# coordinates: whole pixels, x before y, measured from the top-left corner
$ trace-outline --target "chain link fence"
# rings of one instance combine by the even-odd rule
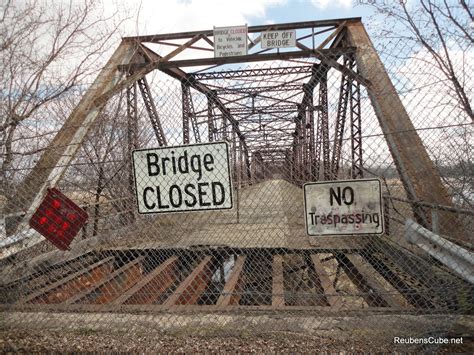
[[[0,281],[4,325],[9,327],[117,329],[125,327],[130,332],[154,328],[162,331],[228,335],[265,332],[324,332],[341,326],[345,333],[367,336],[363,329],[391,343],[394,336],[405,337],[447,336],[460,317],[472,314],[473,288],[472,242],[473,222],[472,120],[447,91],[447,85],[428,62],[426,53],[403,57],[417,49],[395,41],[378,44],[381,59],[394,86],[386,88],[386,77],[364,77],[363,47],[353,50],[348,39],[341,39],[341,50],[315,57],[223,65],[203,71],[191,68],[181,81],[160,70],[139,79],[112,97],[94,120],[71,162],[65,161],[65,173],[53,185],[87,212],[89,218],[65,252],[45,240],[1,259]],[[305,225],[303,186],[306,182],[357,179],[376,178],[381,181],[384,212],[384,235],[307,236]],[[78,90],[59,102],[51,102],[40,120],[24,121],[21,132],[35,131],[33,137],[19,132],[13,143],[20,152],[7,172],[9,186],[3,190],[4,228],[3,248],[24,243],[33,232],[26,223],[29,217],[25,189],[37,188],[30,173],[40,157],[54,156],[50,142],[83,93]],[[173,175],[182,185],[151,185],[145,193],[136,186],[147,183],[151,170],[133,170],[132,152],[158,147],[174,151],[176,160],[151,157],[158,173]],[[233,208],[182,213],[138,214],[137,195],[142,196],[148,209],[201,205],[219,206],[223,191],[211,182],[224,181],[230,175]],[[230,171],[205,156],[207,150],[198,144],[226,142]],[[393,117],[403,116],[390,89],[394,88],[411,121],[397,130],[386,121],[382,111],[392,110]],[[438,193],[432,179],[437,177],[446,194],[442,199],[420,200],[414,192]],[[464,66],[465,80],[472,89],[472,62],[460,57],[453,65]],[[203,177],[201,185],[186,184],[188,176]],[[51,230],[57,235],[62,225],[52,221]],[[406,146],[413,137],[419,137],[420,145]],[[176,146],[189,145],[187,158]],[[424,166],[415,165],[419,159],[429,162]],[[212,171],[213,181],[203,179]],[[388,107],[379,107],[384,99]]]

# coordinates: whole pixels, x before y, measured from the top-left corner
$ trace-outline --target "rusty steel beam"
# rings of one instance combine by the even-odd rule
[[[314,58],[327,61],[332,66],[339,70],[343,67],[333,60],[330,60],[346,53],[353,53],[355,49],[354,47],[339,47],[335,48],[321,49],[315,50],[309,49],[305,50],[271,53],[259,54],[249,54],[240,56],[224,57],[199,58],[167,61],[152,63],[154,68],[161,70],[168,69],[200,66],[245,63],[263,61],[284,60],[304,58]],[[131,71],[141,70],[148,67],[150,64],[140,63],[135,63],[133,64],[119,66],[120,70]]]
[[[65,301],[76,294],[77,292],[81,292],[89,289],[109,275],[112,270],[112,263],[110,262],[99,266],[79,277],[68,282],[62,286],[48,293],[45,298],[41,303],[61,303]],[[35,303],[35,299],[32,303]]]
[[[350,114],[351,136],[351,177],[354,179],[364,177],[363,164],[362,135],[361,111],[360,88],[360,83],[351,80],[350,85],[350,96],[349,100],[350,104]],[[352,66],[354,66],[356,62],[351,62]]]
[[[214,91],[202,83],[189,77],[187,73],[178,68],[172,68],[168,69],[162,69],[161,71],[170,76],[182,82],[188,82],[195,89],[205,95],[213,99],[213,105],[218,109],[219,109],[224,115],[227,109],[224,104],[217,96],[213,95]],[[164,57],[162,57],[151,50],[143,46],[142,49],[145,55],[153,60],[153,62],[147,65],[146,70],[151,70],[156,67],[156,63],[161,63]],[[239,129],[237,120],[231,115],[229,115],[229,119],[231,123],[233,129],[236,133],[243,146],[246,153],[247,161],[248,159],[248,153],[247,146],[245,141],[245,137]]]
[[[333,148],[333,152],[331,164],[331,174],[333,179],[337,178],[338,174],[341,156],[343,139],[344,133],[347,110],[349,98],[349,93],[352,86],[350,78],[343,74],[341,78],[338,107],[336,119],[335,133],[334,137]],[[344,66],[350,66],[351,61],[353,61],[353,57],[346,55],[344,58]]]
[[[319,104],[321,108],[319,112],[319,130],[321,131],[320,135],[319,148],[320,152],[319,155],[321,158],[321,153],[322,151],[323,169],[323,174],[324,180],[330,180],[330,155],[329,128],[328,105],[328,97],[327,76],[327,72],[325,77],[320,79],[319,94]],[[320,162],[317,163],[320,165]]]
[[[197,302],[207,287],[212,277],[212,266],[213,260],[212,256],[206,256],[184,281],[177,288],[163,304],[166,307],[172,308],[177,305],[192,305]]]
[[[353,315],[360,316],[362,309],[365,314],[372,315],[384,315],[391,314],[396,315],[405,314],[419,315],[420,309],[406,310],[400,310],[400,308],[380,307],[355,307],[351,309],[341,308],[335,309],[325,306],[286,306],[281,309],[287,312],[309,312],[313,314],[333,316],[336,315],[344,316]],[[116,312],[117,309],[115,305],[107,304],[102,305],[90,304],[77,304],[73,305],[57,304],[28,304],[19,306],[3,305],[0,304],[0,311],[11,311],[13,310],[22,312],[26,311],[45,312],[77,312],[77,314],[88,312]],[[119,309],[123,312],[135,313],[139,312],[148,313],[174,312],[178,313],[182,312],[187,314],[192,313],[222,311],[222,308],[219,308],[214,305],[175,305],[171,309],[167,306],[156,304],[149,304],[145,305],[122,305]],[[275,311],[272,305],[230,305],[225,308],[225,311],[233,312],[248,312]],[[445,315],[445,309],[441,310],[426,309],[432,314]]]
[[[401,274],[391,269],[383,259],[376,256],[372,253],[366,255],[367,260],[375,270],[401,294],[409,303],[412,307],[419,308],[434,309],[437,307],[429,299],[431,294],[418,290],[412,286],[410,286]],[[386,253],[390,255],[390,252]]]
[[[138,148],[138,115],[137,84],[136,82],[126,88],[127,121],[127,147],[129,152],[132,152],[133,150]],[[130,196],[134,196],[135,192],[134,176],[133,171],[131,158],[128,163],[129,164],[128,179],[128,189]],[[129,222],[133,222],[135,219],[135,215],[132,210],[125,217]],[[84,233],[86,236],[87,230],[84,226]]]
[[[311,28],[315,28],[335,26],[339,26],[343,24],[356,23],[361,21],[361,17],[354,17],[350,18],[346,18],[323,20],[297,22],[251,26],[248,27],[248,33],[264,32],[270,30],[290,30]],[[197,36],[198,35],[209,36],[213,36],[213,30],[201,30],[203,31],[182,32],[178,33],[149,35],[126,37],[123,40],[133,42],[137,41],[142,42],[148,42],[152,43],[154,42],[168,40],[185,39]]]
[[[410,200],[420,201],[451,206],[452,200],[447,190],[443,184],[438,170],[429,156],[415,128],[370,39],[362,23],[348,23],[347,40],[349,45],[358,46],[355,57],[360,74],[370,80],[371,87],[368,93],[400,177]],[[442,233],[448,235],[454,239],[467,240],[467,236],[457,216],[453,213],[442,211],[439,216],[442,228]],[[412,205],[413,211],[418,222],[429,229],[431,221],[429,214],[421,206]]]
[[[376,307],[392,307],[394,306],[400,308],[400,305],[396,299],[386,290],[383,287],[371,273],[363,262],[349,254],[335,253],[336,258],[339,264],[352,282],[361,292],[360,296],[362,296],[369,306]]]
[[[42,288],[44,288],[75,272],[80,269],[82,270],[86,267],[98,261],[95,255],[89,253],[78,258],[66,260],[57,263],[50,259],[51,264],[34,267],[28,271],[25,270],[21,271],[20,268],[16,268],[15,264],[8,267],[3,268],[2,272],[6,278],[0,280],[1,285],[0,289],[6,290],[8,289],[13,290],[17,288],[19,292],[9,292],[8,297],[14,300],[24,297]],[[14,274],[9,272],[14,268]],[[19,290],[18,285],[23,285]],[[33,272],[30,274],[27,272]]]
[[[312,123],[310,123],[310,128],[306,127],[306,113],[309,108],[314,108],[313,97],[315,87],[319,84],[321,88],[321,82],[327,75],[329,68],[326,64],[323,63],[319,64],[314,64],[312,68],[312,75],[309,81],[303,85],[303,96],[301,104],[298,107],[298,113],[295,119],[295,129],[293,147],[293,179],[302,180],[306,180],[306,176],[304,176],[304,171],[307,166],[304,159],[304,156],[307,151],[310,151],[311,157],[313,164],[309,169],[311,173],[310,176],[317,178],[318,174],[319,158],[315,157],[315,155],[318,145],[318,140],[314,136],[314,117],[311,117]],[[307,138],[307,129],[313,130],[312,134],[310,133],[309,141]],[[321,112],[324,108],[320,101],[318,108]]]
[[[408,304],[404,297],[390,284],[386,283],[383,285],[379,282],[377,276],[379,275],[377,271],[367,262],[359,255],[353,254],[346,254],[347,258],[353,266],[357,269],[357,273],[361,275],[373,290],[377,292],[385,301],[389,307],[398,308],[406,308]],[[380,275],[381,279],[383,277]]]
[[[238,256],[233,268],[232,272],[222,291],[220,296],[216,303],[216,307],[226,307],[230,305],[238,305],[240,300],[243,287],[244,278],[243,271],[244,266],[246,258],[245,256]]]
[[[277,85],[269,86],[260,86],[252,88],[244,87],[228,88],[230,87],[219,87],[215,89],[216,93],[223,95],[243,95],[241,94],[247,95],[250,93],[260,94],[262,93],[279,92],[283,91],[287,92],[292,91],[301,91],[303,85],[298,83],[294,84],[289,84],[285,82]]]
[[[326,69],[324,65],[314,64],[311,71],[312,73],[310,80],[302,86],[303,94],[302,102],[296,106],[297,110],[297,115],[294,120],[295,124],[295,130],[293,134],[292,152],[293,150],[292,159],[292,174],[291,179],[299,183],[301,180],[305,180],[304,174],[305,166],[305,161],[304,156],[308,148],[306,145],[306,110],[313,100],[313,94],[314,88],[317,84],[321,76]]]
[[[306,181],[307,152],[309,143],[307,139],[306,114],[306,108],[309,102],[305,102],[304,104],[299,105],[297,119],[299,123],[298,124],[299,143],[298,146],[299,169],[298,173],[302,181]],[[306,90],[303,88],[304,92]]]
[[[189,96],[190,86],[184,82],[181,82],[182,100],[182,138],[183,144],[190,144],[190,115],[191,117],[190,109]]]
[[[233,107],[229,108],[230,111],[234,116],[238,114],[242,114],[246,115],[251,114],[266,114],[281,113],[296,112],[298,104],[287,104],[273,105],[269,107],[264,107],[260,108],[255,106],[254,108],[245,106],[239,107]]]
[[[203,35],[201,34],[196,34],[185,43],[180,45],[180,46],[171,52],[163,56],[162,60],[165,62],[169,61],[169,60],[185,50],[195,43],[201,39]]]
[[[129,275],[134,280],[139,276],[141,268],[139,265],[145,258],[141,256],[124,265],[110,274],[98,283],[94,285],[91,289],[85,290],[76,294],[72,297],[68,299],[63,303],[70,305],[78,302],[83,303],[97,303],[93,300],[98,299],[105,301],[113,299],[119,296],[119,292],[115,292],[112,296],[109,288],[115,279],[121,277],[123,273],[128,284]],[[88,302],[87,298],[90,296],[92,298],[92,302]],[[122,288],[122,292],[127,289]],[[103,298],[99,298],[102,296],[108,296]],[[132,269],[132,272],[128,271]],[[105,288],[102,286],[108,286]],[[100,293],[104,292],[104,294]]]
[[[327,37],[319,44],[318,49],[322,49],[343,31],[345,30],[345,28],[346,22],[341,22],[343,23],[340,23],[334,32],[333,32]]]
[[[136,82],[126,88],[127,117],[127,145],[129,152],[138,147],[138,119],[137,96],[137,84]]]
[[[135,53],[136,47],[131,43],[122,42],[119,46],[83,97],[37,162],[30,172],[17,188],[14,197],[7,201],[3,214],[7,215],[22,211],[26,211],[25,217],[19,217],[9,218],[5,220],[7,236],[14,234],[23,218],[28,220],[40,204],[48,188],[57,184],[74,158],[88,131],[97,118],[105,102],[100,104],[96,104],[96,99],[115,87],[117,82],[122,78],[123,73],[116,67],[121,64],[129,64]],[[26,239],[21,239],[15,244],[2,249],[1,258],[5,258],[19,251],[32,246],[45,239],[37,233]]]
[[[150,304],[156,302],[164,292],[176,282],[177,276],[177,269],[179,257],[173,256],[163,262],[155,269],[142,279],[126,292],[125,292],[111,303],[117,305],[128,304]]]
[[[194,107],[193,98],[191,90],[189,90],[190,117],[192,129],[193,131],[195,143],[201,143],[200,133],[197,121],[196,112]]]
[[[104,269],[110,271],[112,266],[113,257],[107,257],[83,269],[76,272],[42,288],[23,298],[18,301],[19,304],[28,303],[36,303],[38,302],[45,303],[49,300],[54,300],[48,296],[53,291],[61,289],[64,291],[70,286],[81,287],[85,286],[89,287],[86,282],[98,281],[103,275]],[[82,278],[83,278],[84,283],[75,283]]]
[[[283,67],[275,68],[257,68],[253,69],[231,70],[215,72],[210,72],[192,73],[189,75],[198,80],[206,80],[229,79],[248,77],[279,76],[297,74],[310,74],[312,71],[312,65],[304,65],[300,66]]]
[[[214,50],[213,48],[209,48],[198,46],[191,45],[187,48],[192,49],[193,49],[205,51],[210,51],[214,52]],[[158,41],[154,43],[165,45],[167,46],[180,47],[181,47],[182,44],[173,43],[169,42],[162,41]]]
[[[201,141],[200,134],[195,112],[194,107],[190,85],[186,82],[181,82],[182,96],[182,104],[183,126],[183,144],[189,144],[190,140],[190,123],[192,128],[195,142],[200,143]]]
[[[315,124],[314,113],[315,109],[314,102],[314,95],[311,95],[311,97],[307,107],[308,123],[307,130],[309,130],[309,159],[307,168],[309,169],[309,180],[312,181],[316,180],[315,163],[315,155],[314,157],[315,149]]]
[[[280,255],[273,255],[272,278],[272,308],[280,308],[285,306],[284,285],[283,262],[283,257]]]
[[[143,276],[143,270],[141,265],[138,262],[130,266],[127,265],[126,269],[124,269],[120,275],[105,283],[101,287],[97,289],[92,293],[87,296],[92,296],[91,298],[87,297],[84,301],[87,303],[100,304],[104,304],[109,303],[123,294],[128,292],[128,290],[138,282]]]
[[[213,101],[212,96],[214,96],[217,94],[214,92],[212,93],[211,93],[206,96],[207,100],[207,116],[208,136],[208,141],[213,143],[215,134],[214,118]]]
[[[143,100],[153,128],[159,146],[166,146],[167,144],[166,136],[164,133],[160,119],[153,99],[151,95],[151,91],[148,83],[145,76],[137,81],[139,87],[142,95]]]
[[[324,292],[324,296],[327,301],[328,305],[334,308],[340,308],[341,304],[341,296],[339,296],[332,283],[322,263],[318,254],[311,254],[311,260],[313,263],[316,275],[319,280]]]

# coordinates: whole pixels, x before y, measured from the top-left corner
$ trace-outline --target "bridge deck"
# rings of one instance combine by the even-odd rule
[[[325,249],[358,249],[364,247],[371,237],[364,236],[318,237],[308,237],[305,232],[303,194],[302,189],[284,180],[275,179],[265,181],[242,189],[234,194],[234,209],[227,211],[209,211],[196,213],[163,215],[153,216],[154,222],[150,226],[150,217],[146,217],[133,232],[133,236],[128,232],[120,236],[114,236],[107,247],[117,249],[127,249],[132,247],[138,249],[204,246],[222,246],[236,248],[275,248],[308,249],[318,248]],[[139,226],[143,222],[143,229]]]

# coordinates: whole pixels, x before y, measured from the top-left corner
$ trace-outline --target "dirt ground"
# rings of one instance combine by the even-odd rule
[[[58,351],[63,352],[75,352],[90,351],[107,352],[111,351],[130,352],[171,352],[175,353],[218,352],[240,352],[257,353],[268,352],[297,353],[319,353],[323,351],[336,352],[364,352],[372,351],[388,353],[395,351],[405,352],[410,351],[461,352],[470,353],[474,352],[474,343],[472,338],[463,338],[463,345],[448,345],[441,347],[435,346],[431,347],[400,345],[395,345],[391,343],[383,343],[374,339],[355,338],[342,341],[334,338],[288,333],[267,334],[256,337],[251,335],[235,337],[224,336],[217,337],[156,334],[112,334],[86,329],[77,331],[39,331],[0,330],[0,352],[14,352],[25,353]]]
[[[0,353],[17,352],[23,353],[44,352],[110,352],[114,351],[127,352],[219,353],[232,352],[261,353],[265,352],[294,353],[347,352],[380,352],[384,353],[403,352],[425,352],[474,353],[474,319],[469,316],[456,317],[447,315],[431,316],[399,315],[369,315],[357,317],[314,317],[283,315],[255,316],[190,314],[186,315],[108,314],[28,313],[24,312],[14,313],[0,313]],[[462,344],[433,345],[395,344],[394,336],[406,339],[458,339],[462,339]]]

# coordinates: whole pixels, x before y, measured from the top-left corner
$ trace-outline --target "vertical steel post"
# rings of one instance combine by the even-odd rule
[[[214,140],[214,134],[215,130],[214,125],[213,103],[213,99],[212,96],[216,95],[214,94],[216,93],[212,92],[208,94],[207,95],[207,116],[208,122],[207,120],[208,128],[208,138],[209,142],[213,142]]]
[[[138,120],[137,97],[137,82],[134,82],[131,86],[127,87],[126,91],[127,113],[127,144],[128,152],[131,152],[138,147]],[[130,163],[128,174],[128,187],[130,198],[135,194],[134,182],[134,178],[132,166],[132,160]],[[131,204],[129,204],[127,209],[131,210],[127,215],[129,216],[129,222],[133,222],[135,218],[134,212],[131,209]]]
[[[308,108],[309,138],[309,160],[308,165],[309,163],[310,180],[315,180],[316,176],[315,169],[315,135],[314,104],[314,96],[312,91]]]
[[[298,174],[300,179],[304,181],[306,178],[305,174],[306,170],[306,158],[307,146],[306,123],[306,101],[302,104],[298,105],[298,118],[297,116],[299,130],[298,141]],[[306,90],[304,84],[303,86],[303,90]]]
[[[326,71],[320,79],[320,102],[321,112],[320,110],[321,118],[321,131],[323,160],[324,176],[324,180],[329,180],[331,176],[330,171],[330,154],[329,131],[328,106],[328,100],[327,77],[327,73]]]
[[[341,76],[341,80],[339,96],[338,109],[336,119],[335,132],[333,146],[333,152],[331,164],[331,174],[333,179],[337,179],[338,174],[340,166],[340,161],[341,157],[343,140],[345,125],[347,110],[348,103],[349,99],[349,92],[351,87],[351,83],[352,79],[343,74]],[[344,67],[349,68],[351,63],[350,56],[346,55],[344,57]]]
[[[348,45],[357,47],[356,56],[357,67],[361,75],[371,82],[368,93],[404,187],[410,200],[426,202],[443,205],[452,205],[452,201],[446,188],[443,184],[438,170],[429,156],[394,87],[362,23],[358,22],[347,24],[347,37]],[[441,229],[441,233],[445,232],[453,238],[466,240],[467,236],[458,218],[454,213],[447,211],[442,211],[439,216]],[[413,202],[412,208],[418,222],[429,229],[431,222],[431,217],[423,207]]]
[[[351,178],[362,178],[364,174],[363,173],[362,138],[361,115],[360,92],[360,84],[352,79],[350,82],[350,110],[351,132]],[[352,67],[351,69],[355,71],[355,62],[350,63]]]
[[[190,111],[190,107],[189,96],[190,86],[183,82],[181,83],[182,97],[182,118],[183,140],[183,144],[189,144],[190,142],[190,115],[191,115]]]

